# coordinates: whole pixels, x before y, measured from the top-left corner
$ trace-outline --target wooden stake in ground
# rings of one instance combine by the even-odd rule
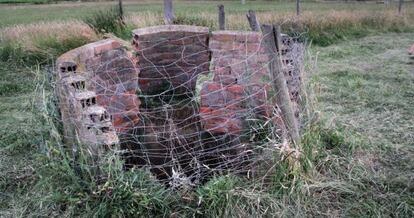
[[[164,0],[164,20],[165,24],[169,25],[174,23],[175,17],[173,9],[173,4],[172,0]]]
[[[251,31],[256,31],[256,32],[260,31],[260,26],[259,22],[258,22],[254,11],[253,10],[249,10],[247,14],[246,15],[247,18],[251,29],[253,30]]]
[[[398,13],[401,14],[402,7],[403,1],[404,0],[399,0]]]
[[[218,12],[219,26],[219,30],[225,30],[225,16],[224,5],[218,5]]]
[[[300,141],[299,129],[293,112],[293,109],[285,77],[283,72],[282,63],[280,52],[281,46],[281,42],[280,27],[272,25],[262,25],[261,28],[263,33],[266,52],[270,59],[269,68],[273,83],[273,87],[276,93],[277,105],[280,109],[282,113],[282,118],[292,140],[295,145],[299,145]]]
[[[299,16],[300,14],[300,0],[296,0],[296,15]]]
[[[122,24],[126,24],[124,22],[124,18],[123,5],[122,0],[118,0],[119,14],[120,22],[121,20]]]

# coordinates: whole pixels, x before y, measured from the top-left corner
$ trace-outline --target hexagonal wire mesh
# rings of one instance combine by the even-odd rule
[[[116,149],[125,162],[125,167],[141,167],[149,170],[160,180],[173,187],[182,186],[196,186],[214,175],[227,173],[250,176],[263,175],[267,169],[263,168],[260,163],[271,161],[273,151],[282,149],[286,135],[285,126],[275,99],[276,94],[272,86],[275,79],[268,70],[271,59],[265,52],[262,33],[256,32],[210,31],[203,27],[170,25],[145,28],[134,31],[133,46],[134,54],[115,40],[105,40],[89,44],[62,55],[57,62],[57,90],[67,144],[82,144],[88,146],[76,146],[76,149],[85,149],[90,153],[98,156],[110,149]],[[295,115],[299,123],[299,106],[304,45],[291,37],[283,36],[281,52],[283,73],[287,83]]]

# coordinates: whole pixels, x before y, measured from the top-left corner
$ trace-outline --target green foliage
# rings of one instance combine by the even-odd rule
[[[56,204],[66,209],[59,212],[69,214],[72,216],[95,216],[99,217],[120,216],[152,216],[171,213],[171,205],[174,199],[170,197],[169,191],[155,180],[149,173],[141,170],[132,170],[123,172],[114,154],[108,155],[108,159],[98,166],[91,160],[86,161],[88,157],[80,158],[75,164],[71,161],[70,157],[51,160],[45,160],[48,167],[43,169],[41,173],[42,177],[37,188],[41,189],[53,194],[45,198],[37,199],[43,204]]]
[[[30,65],[35,64],[41,60],[45,58],[43,54],[31,51],[24,51],[26,50],[22,48],[22,46],[16,43],[14,43],[4,42],[0,44],[0,60],[3,62],[12,62],[20,64],[24,63],[28,63]]]
[[[126,26],[121,17],[118,7],[113,7],[108,10],[101,10],[93,13],[88,17],[84,18],[84,22],[98,33],[103,34],[108,33],[112,33],[121,38],[126,39],[131,37],[131,33],[132,28]]]
[[[290,26],[285,23],[283,29],[290,35],[297,35],[297,33],[302,33],[301,37],[311,40],[313,44],[321,46],[328,46],[341,41],[354,38],[361,38],[367,36],[371,34],[379,31],[384,32],[408,32],[412,31],[412,27],[408,27],[403,25],[398,24],[391,27],[385,28],[382,26],[377,26],[372,23],[361,23],[361,25],[351,23],[347,24],[338,24],[325,27],[311,26],[298,27],[295,25]]]
[[[234,193],[230,193],[240,186],[241,179],[233,176],[222,176],[211,179],[208,183],[201,187],[197,190],[197,194],[200,200],[201,210],[209,213],[203,214],[212,217],[221,217],[225,216],[224,212],[229,208],[233,207],[237,201],[238,198],[234,196]]]
[[[212,30],[214,30],[215,29],[216,21],[212,19],[210,19],[206,17],[201,17],[194,14],[191,14],[179,13],[176,17],[174,21],[174,24],[183,25],[192,25],[199,26],[208,27]]]
[[[90,42],[88,38],[81,36],[74,37],[70,37],[63,39],[59,39],[58,37],[49,37],[43,38],[33,39],[34,47],[28,48],[18,42],[4,42],[0,43],[0,61],[18,64],[22,64],[26,66],[32,66],[38,64],[47,64],[49,60],[54,60],[60,55],[70,50],[81,46],[85,44]]]
[[[61,40],[55,37],[41,38],[37,40],[36,41],[37,50],[42,53],[44,57],[48,57],[54,60],[56,58],[60,55],[70,50],[81,46],[86,44],[90,42],[86,37],[79,36],[77,37],[72,37]]]

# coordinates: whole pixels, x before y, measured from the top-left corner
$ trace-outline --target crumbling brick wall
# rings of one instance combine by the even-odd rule
[[[96,98],[97,96],[95,92],[87,90],[88,85],[87,81],[88,75],[84,72],[80,71],[76,63],[63,58],[58,61],[57,82],[57,91],[59,99],[59,105],[65,133],[64,138],[67,144],[75,146],[74,149],[78,149],[75,145],[79,143],[84,144],[90,153],[97,155],[101,154],[112,146],[118,143],[118,137],[114,130],[110,117],[105,108],[96,104]]]
[[[73,137],[77,134],[86,139],[104,144],[121,142],[128,143],[137,164],[154,166],[155,172],[159,175],[171,176],[171,167],[178,164],[182,168],[191,167],[189,162],[195,157],[203,159],[209,164],[223,167],[222,162],[210,163],[209,160],[223,158],[223,162],[236,163],[244,148],[239,148],[242,144],[239,138],[245,130],[251,128],[245,122],[250,119],[275,119],[275,95],[272,88],[272,78],[268,70],[269,57],[265,54],[262,33],[256,32],[216,31],[210,33],[207,27],[168,25],[134,30],[132,44],[135,51],[135,56],[114,39],[104,40],[77,48],[61,56],[57,61],[60,78],[59,93],[63,121],[67,136]],[[300,75],[303,47],[285,35],[281,49],[282,55],[283,69],[297,117],[299,117],[299,109]],[[202,85],[199,102],[194,98],[197,78],[201,74],[209,74],[213,77]],[[104,139],[91,131],[92,127],[104,130],[108,137]],[[72,73],[68,76],[63,76],[63,67],[67,71],[75,69],[76,73]],[[69,91],[71,87],[84,90],[80,93]],[[82,113],[88,114],[87,119],[82,118]],[[69,123],[75,117],[76,122]],[[232,145],[236,149],[227,149]]]
[[[149,94],[160,93],[164,91],[174,92],[175,95],[187,94],[191,95],[194,91],[198,74],[208,72],[209,65],[208,38],[209,30],[205,27],[178,25],[168,25],[166,26],[157,26],[138,29],[133,31],[133,44],[135,47],[139,61],[138,65],[140,69],[139,84],[141,91],[145,94]]]
[[[137,64],[140,70],[138,81],[142,103],[140,110],[142,121],[137,126],[140,130],[141,139],[136,143],[140,150],[134,154],[140,157],[135,162],[139,165],[158,165],[161,167],[152,170],[158,175],[165,177],[171,176],[172,165],[179,165],[185,169],[188,164],[190,152],[200,141],[197,131],[201,131],[198,116],[198,108],[193,100],[198,75],[208,73],[209,69],[208,28],[203,27],[176,25],[169,26],[157,26],[133,30],[133,44],[138,60]]]
[[[200,114],[204,128],[213,133],[218,134],[223,134],[240,135],[244,128],[244,121],[248,118],[264,118],[269,117],[272,112],[272,100],[270,100],[268,95],[271,90],[271,78],[268,68],[269,58],[265,52],[262,33],[256,32],[215,31],[211,35],[209,47],[212,53],[211,68],[213,75],[213,81],[204,84],[201,93],[201,105]],[[293,81],[297,78],[292,78],[292,74],[286,74],[288,81]],[[297,87],[290,85],[291,90]],[[285,54],[288,51],[284,49]]]
[[[59,58],[58,63],[64,60],[71,60],[75,62],[80,70],[84,71],[88,78],[86,82],[86,89],[95,92],[97,104],[103,106],[108,111],[112,118],[112,122],[118,133],[126,133],[135,126],[139,119],[138,115],[140,102],[136,95],[138,87],[138,69],[125,48],[122,47],[120,43],[112,39],[108,39],[92,43],[86,45],[71,51],[63,55]]]
[[[59,80],[62,84],[58,85],[60,101],[60,105],[63,121],[66,130],[66,138],[76,138],[75,134],[81,135],[79,139],[90,138],[84,143],[91,144],[114,144],[118,143],[118,137],[129,132],[136,124],[139,120],[139,100],[136,95],[138,74],[138,70],[127,51],[122,47],[120,43],[112,39],[108,39],[89,44],[70,51],[62,55],[57,61]],[[90,112],[89,119],[83,119],[79,116],[80,121],[73,123],[68,121],[77,113],[78,109],[70,108],[73,104],[67,101],[72,99],[68,97],[71,92],[63,85],[67,83],[74,83],[78,90],[83,90],[74,97],[80,101],[80,110]],[[85,136],[95,131],[95,135],[105,135],[111,134],[117,138],[111,141],[94,139]],[[106,125],[96,129],[98,125],[90,125],[90,123],[99,122],[102,120],[108,121]],[[86,126],[86,130],[78,128]],[[103,117],[95,119],[98,115]],[[78,129],[75,131],[70,131],[70,129]]]
[[[301,72],[303,72],[304,47],[303,43],[299,43],[297,38],[290,37],[286,35],[282,35],[281,45],[281,49],[282,69],[284,73],[286,80],[294,112],[295,117],[297,118],[297,121],[300,125],[300,109],[299,105],[300,101],[301,86],[302,86]]]

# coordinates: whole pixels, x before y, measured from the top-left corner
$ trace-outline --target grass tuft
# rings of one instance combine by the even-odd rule
[[[121,38],[126,39],[131,38],[131,28],[128,28],[121,17],[118,7],[113,7],[107,10],[101,10],[93,13],[88,17],[84,18],[84,22],[90,27],[98,34],[112,33]]]
[[[83,23],[78,21],[68,21],[64,22],[58,22],[42,23],[26,25],[20,25],[4,28],[0,30],[0,57],[2,61],[23,64],[27,66],[31,66],[40,63],[44,63],[51,58],[53,59],[67,51],[98,39],[98,37],[93,30]]]

